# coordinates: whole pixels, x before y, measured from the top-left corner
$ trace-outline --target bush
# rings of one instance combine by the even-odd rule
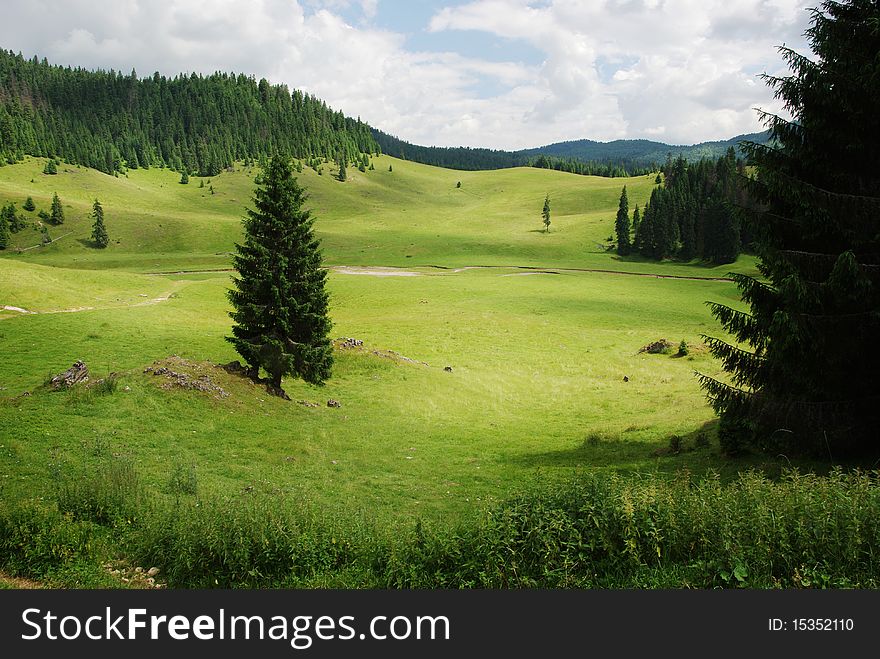
[[[143,496],[139,478],[132,462],[128,459],[112,457],[101,461],[95,471],[84,473],[71,472],[61,473],[56,495],[59,512],[68,513],[74,520],[84,520],[103,525],[110,525],[130,521],[140,514]]]
[[[96,530],[92,525],[79,523],[53,509],[31,503],[21,503],[9,506],[0,506],[0,565],[7,571],[24,576],[40,578],[64,565],[80,560],[95,559],[97,546]]]
[[[687,356],[689,353],[689,349],[688,345],[684,339],[680,343],[678,349],[677,356]]]
[[[632,478],[592,474],[563,485],[518,497],[487,513],[476,525],[411,538],[390,557],[382,572],[385,586],[409,588],[590,587],[610,588],[651,587],[804,587],[810,585],[877,588],[880,571],[880,490],[876,474],[834,472],[826,478],[789,473],[778,483],[754,473],[745,474],[727,486],[715,475],[693,483],[684,477],[669,482],[655,477]]]
[[[115,393],[118,388],[119,375],[115,373],[110,373],[108,376],[95,382],[89,389],[98,395],[109,395]]]
[[[291,508],[282,501],[257,495],[239,499],[221,499],[208,502],[153,509],[148,523],[141,524],[130,540],[130,549],[137,564],[159,566],[171,586],[191,588],[298,586],[319,575],[332,575],[356,563],[356,548],[368,545],[353,528],[339,529],[330,520],[315,518],[303,510]]]

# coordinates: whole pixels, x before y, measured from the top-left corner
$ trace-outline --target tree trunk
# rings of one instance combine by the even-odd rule
[[[282,388],[281,385],[281,376],[272,374],[266,383],[266,390],[272,395],[278,396],[285,400],[290,400],[290,398]]]

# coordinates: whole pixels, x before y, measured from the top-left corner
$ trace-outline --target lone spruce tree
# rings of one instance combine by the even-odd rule
[[[64,220],[64,213],[62,204],[56,192],[53,195],[53,199],[51,205],[51,209],[50,220],[52,224],[57,225],[63,224]]]
[[[94,221],[93,224],[91,238],[94,244],[99,248],[106,248],[109,243],[109,237],[106,230],[104,222],[104,216],[103,209],[98,199],[96,199],[93,206],[93,210],[91,215]]]
[[[551,222],[550,215],[550,209],[549,194],[545,196],[545,199],[542,212],[543,223],[545,228],[545,232],[549,232]]]
[[[271,393],[287,398],[281,386],[282,376],[302,377],[308,383],[321,384],[331,375],[332,348],[328,335],[332,325],[328,315],[328,295],[325,289],[326,271],[323,270],[319,242],[313,235],[310,211],[302,209],[307,195],[293,176],[289,158],[277,155],[270,161],[255,190],[253,210],[249,209],[243,222],[245,231],[244,244],[237,244],[234,266],[239,276],[233,278],[234,288],[227,293],[234,310],[230,314],[234,322],[231,336],[227,338],[248,365],[251,376],[257,379],[260,367],[268,373],[268,388]]]
[[[631,251],[630,224],[626,186],[624,186],[620,197],[615,225],[615,229],[617,241],[617,253],[622,256],[629,255]]]
[[[749,144],[747,148],[758,174],[750,183],[751,195],[764,206],[754,223],[763,278],[734,275],[749,313],[712,303],[712,313],[741,345],[707,337],[707,343],[730,376],[730,384],[702,375],[701,382],[721,420],[721,443],[730,453],[750,444],[767,449],[818,453],[831,461],[845,453],[875,456],[880,448],[880,394],[877,387],[880,359],[876,338],[880,335],[880,152],[875,138],[880,132],[880,95],[876,94],[880,71],[880,5],[874,0],[849,0],[842,2],[826,1],[812,13],[811,27],[805,33],[817,57],[815,61],[786,48],[779,49],[793,72],[787,77],[764,76],[793,117],[793,122],[773,115],[763,115],[775,139],[766,145]]]

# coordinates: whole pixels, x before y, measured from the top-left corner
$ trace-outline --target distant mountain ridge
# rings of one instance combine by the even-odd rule
[[[621,167],[628,170],[640,170],[664,163],[670,155],[673,159],[680,155],[692,162],[703,158],[716,159],[722,155],[732,146],[741,154],[738,144],[742,140],[765,144],[769,139],[769,132],[763,132],[739,135],[726,140],[704,142],[693,145],[673,145],[642,139],[601,142],[585,139],[555,143],[535,148],[511,151],[463,147],[429,147],[412,144],[374,128],[371,133],[385,154],[426,164],[464,170],[486,170],[531,165],[541,156]]]
[[[532,155],[544,155],[565,158],[575,158],[586,161],[606,161],[627,160],[641,165],[662,164],[670,154],[674,158],[681,154],[687,161],[697,161],[703,158],[716,159],[725,153],[731,146],[738,150],[738,143],[742,141],[765,143],[769,140],[769,131],[737,135],[727,140],[709,141],[693,145],[673,145],[644,139],[624,140],[617,140],[609,142],[599,142],[586,139],[556,143],[540,147],[518,151],[517,153]]]

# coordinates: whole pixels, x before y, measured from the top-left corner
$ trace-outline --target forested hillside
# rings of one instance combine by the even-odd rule
[[[357,153],[373,153],[379,150],[367,124],[344,116],[313,96],[243,74],[179,75],[171,79],[157,74],[144,78],[119,72],[63,67],[0,50],[0,164],[19,161],[25,155],[55,157],[110,173],[127,168],[162,166],[201,175],[213,175],[236,160],[257,159],[282,148],[297,157],[353,158]]]

